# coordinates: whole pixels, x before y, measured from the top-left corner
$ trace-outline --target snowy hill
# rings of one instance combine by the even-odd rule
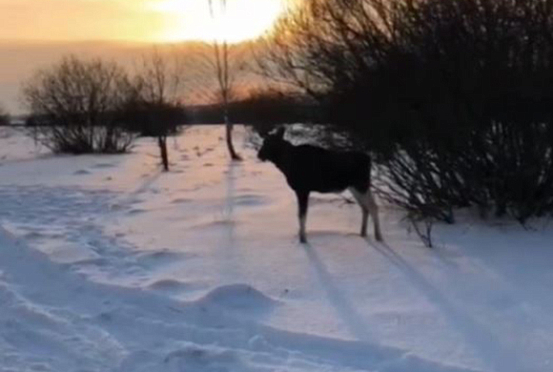
[[[381,208],[386,244],[356,236],[361,217],[357,206],[346,204],[341,196],[314,196],[308,222],[309,245],[297,244],[295,199],[275,167],[258,162],[243,130],[239,127],[238,144],[247,161],[233,165],[227,160],[220,127],[194,127],[170,142],[172,172],[165,174],[158,170],[154,140],[141,140],[132,154],[117,156],[52,156],[11,128],[3,128],[0,134],[0,371],[134,372],[299,371],[473,372],[553,371],[553,243],[553,227],[536,221],[534,231],[527,231],[512,223],[466,221],[455,226],[438,226],[435,250],[425,248],[401,221],[402,213],[387,205]]]

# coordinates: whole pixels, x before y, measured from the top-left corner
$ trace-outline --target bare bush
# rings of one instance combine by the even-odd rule
[[[476,207],[482,214],[509,215],[524,224],[530,217],[553,214],[553,117],[550,103],[553,98],[553,86],[542,83],[553,79],[553,0],[521,1],[499,0],[362,0],[313,0],[281,22],[271,41],[273,46],[263,64],[264,70],[288,80],[318,101],[326,121],[345,129],[361,146],[374,153],[382,172],[381,195],[421,218],[431,218],[453,223],[455,208]]]
[[[24,86],[22,94],[25,103],[32,116],[33,129],[29,132],[36,140],[55,152],[78,154],[98,152],[103,153],[118,153],[127,151],[131,146],[135,136],[121,126],[120,108],[136,93],[125,71],[114,63],[97,60],[83,60],[73,56],[65,58],[59,63],[47,69],[37,72]]]

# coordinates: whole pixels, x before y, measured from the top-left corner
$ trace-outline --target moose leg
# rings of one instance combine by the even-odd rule
[[[356,188],[349,189],[361,207],[363,211],[363,218],[361,234],[362,236],[366,236],[367,224],[367,220],[368,214],[372,215],[374,225],[374,229],[375,239],[378,241],[383,241],[382,234],[380,228],[380,224],[378,212],[378,207],[376,203],[373,195],[369,187],[363,193]]]
[[[368,218],[369,214],[367,210],[364,207],[362,210],[362,225],[360,234],[362,237],[366,237],[367,236],[367,232]]]
[[[300,229],[299,230],[299,237],[301,243],[307,243],[306,234],[306,220],[308,208],[309,196],[309,192],[300,191],[296,191],[298,202],[298,213]]]
[[[382,242],[383,240],[382,234],[380,228],[380,224],[378,210],[378,206],[370,189],[369,187],[366,194],[366,197],[368,208],[373,217],[375,238],[377,241]]]
[[[350,191],[361,208],[362,212],[362,222],[360,235],[363,237],[367,237],[367,230],[369,211],[367,204],[364,197],[364,194],[360,192],[355,188],[350,188]]]

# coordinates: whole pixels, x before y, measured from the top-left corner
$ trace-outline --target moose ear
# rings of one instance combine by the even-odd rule
[[[282,127],[281,127],[276,131],[275,136],[282,139],[284,136],[286,129],[283,125]]]

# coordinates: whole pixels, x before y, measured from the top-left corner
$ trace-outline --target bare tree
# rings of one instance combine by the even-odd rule
[[[169,158],[167,144],[167,136],[175,131],[177,125],[183,124],[184,112],[180,98],[180,92],[182,85],[183,66],[178,54],[174,53],[170,56],[162,54],[157,48],[151,54],[142,58],[140,69],[135,79],[135,85],[139,93],[137,97],[139,101],[134,103],[134,109],[141,112],[142,117],[134,119],[142,123],[141,134],[156,137],[160,151],[164,171],[169,171]]]
[[[219,38],[220,35],[215,35],[213,40],[214,66],[219,92],[219,97],[223,106],[224,114],[224,119],[226,130],[226,143],[232,160],[236,161],[240,161],[241,157],[235,150],[232,138],[233,124],[229,116],[229,104],[231,100],[233,83],[232,69],[230,65],[230,53],[228,41],[226,37]],[[227,0],[208,0],[209,8],[212,19],[217,22],[221,22],[227,11]],[[218,1],[218,6],[214,5],[214,1]]]

